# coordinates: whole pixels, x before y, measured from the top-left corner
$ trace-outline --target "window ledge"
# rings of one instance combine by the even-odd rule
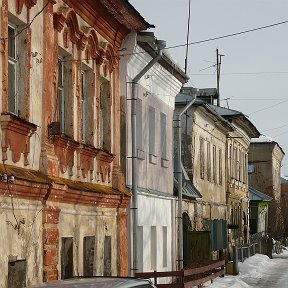
[[[1,127],[3,135],[2,136],[2,144],[3,160],[7,160],[7,149],[9,148],[12,152],[12,159],[14,163],[19,161],[23,152],[24,156],[24,164],[25,166],[29,164],[28,157],[30,150],[30,138],[37,129],[37,125],[34,124],[22,119],[15,115],[9,113],[7,114],[2,114],[0,117]]]
[[[141,160],[145,160],[145,152],[143,150],[137,149],[137,158]]]
[[[68,136],[64,134],[60,134],[62,135],[54,135],[53,138],[53,142],[55,150],[55,153],[59,160],[60,164],[60,169],[63,174],[67,171],[67,166],[72,167],[74,164],[74,154],[75,150],[79,147],[80,144]]]
[[[153,155],[154,154],[149,154],[149,163],[156,165],[157,163],[157,156]]]
[[[96,157],[97,161],[97,172],[98,178],[97,180],[99,183],[100,179],[100,175],[101,177],[101,181],[104,182],[105,182],[107,177],[108,183],[112,182],[111,181],[111,164],[114,159],[115,155],[112,154],[103,150],[98,150]]]
[[[79,148],[80,161],[79,166],[82,171],[82,175],[85,179],[86,178],[88,171],[93,171],[93,161],[99,151],[100,150],[91,145],[89,145],[82,143]]]
[[[168,168],[169,166],[169,160],[162,158],[161,159],[161,166],[164,168]]]

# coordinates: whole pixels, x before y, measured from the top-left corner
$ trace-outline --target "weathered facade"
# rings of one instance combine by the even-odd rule
[[[153,64],[138,82],[132,83],[136,77],[157,54],[157,47],[153,44],[156,40],[151,34],[148,38],[152,38],[152,42],[146,42],[146,36],[141,33],[137,35],[131,34],[122,45],[127,55],[120,60],[121,90],[121,126],[123,130],[121,134],[123,137],[121,141],[122,164],[126,173],[127,186],[131,188],[133,180],[132,169],[136,169],[137,177],[137,196],[138,200],[131,204],[131,268],[140,271],[170,271],[175,269],[175,243],[176,239],[175,222],[175,206],[176,200],[173,194],[173,156],[172,152],[173,142],[173,133],[172,126],[175,96],[180,90],[182,84],[187,81],[187,77],[180,68],[178,68],[168,54],[164,52],[157,62]],[[132,101],[136,101],[136,122],[137,168],[132,168],[132,146],[131,109]],[[137,233],[137,260],[135,261],[136,255],[133,255],[133,240],[132,233]],[[137,216],[137,231],[133,231],[133,222]],[[133,83],[136,87],[135,95],[133,96]]]
[[[266,136],[262,136],[259,138],[253,139],[249,148],[249,163],[252,173],[249,174],[249,181],[250,185],[273,198],[273,200],[269,202],[268,225],[268,235],[276,239],[283,237],[283,220],[281,210],[281,178],[280,174],[281,168],[281,163],[284,156],[284,152],[277,142]]]
[[[146,30],[150,26],[127,1],[101,0],[72,1],[38,0],[31,1],[17,0],[1,0],[1,76],[0,87],[2,91],[0,104],[1,114],[1,159],[0,238],[0,287],[16,287],[78,275],[128,275],[128,241],[127,222],[130,194],[125,188],[125,179],[120,168],[120,143],[119,50],[123,40],[130,31]]]
[[[241,112],[213,105],[210,105],[211,108],[225,119],[230,122],[234,129],[233,131],[227,134],[226,147],[226,187],[228,211],[228,236],[229,252],[231,252],[232,246],[240,244],[247,243],[249,238],[249,209],[248,176],[248,151],[251,138],[255,137],[259,137],[260,134],[256,128]]]
[[[226,200],[226,135],[234,130],[232,125],[213,110],[204,101],[197,99],[182,117],[181,121],[182,133],[182,160],[185,171],[193,185],[200,195],[194,194],[187,194],[183,189],[183,212],[184,246],[184,263],[186,262],[206,259],[222,257],[224,251],[227,247],[227,226],[228,214]],[[179,93],[176,98],[176,104],[175,115],[180,114],[186,104],[192,100],[192,96],[187,94]],[[187,245],[192,242],[194,247],[191,256]],[[179,147],[175,143],[175,150]],[[211,239],[210,248],[209,243],[209,237]],[[191,239],[188,237],[191,233]],[[205,234],[207,238],[205,241]]]
[[[281,208],[284,225],[284,237],[288,237],[288,180],[285,178],[281,178]]]

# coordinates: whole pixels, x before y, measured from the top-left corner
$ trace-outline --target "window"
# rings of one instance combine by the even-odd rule
[[[88,236],[83,238],[83,275],[86,276],[93,276],[94,268],[94,263],[95,245],[95,237],[93,236]]]
[[[210,181],[211,181],[211,153],[210,142],[207,142],[207,180]]]
[[[150,106],[149,107],[149,154],[151,155],[155,155],[155,108]]]
[[[168,238],[167,240],[167,226],[163,226],[162,228],[163,236],[162,234],[163,240],[163,246],[162,244],[163,250],[163,267],[167,267],[167,255],[168,251],[167,242]]]
[[[104,258],[103,256],[104,263],[104,267],[103,276],[111,276],[112,274],[111,260],[112,254],[111,237],[112,236],[105,236],[104,241]]]
[[[81,134],[82,142],[88,144],[93,144],[93,97],[94,93],[93,88],[94,78],[93,80],[94,75],[93,70],[88,67],[83,65],[82,63],[83,69],[81,75],[81,110],[82,117],[81,122]]]
[[[222,185],[222,176],[223,178],[222,171],[222,149],[219,149],[219,167],[218,165],[219,169],[219,185]]]
[[[156,270],[157,264],[157,233],[156,226],[151,226],[151,232],[150,245],[151,251],[150,249],[151,261],[151,268],[152,270]]]
[[[205,160],[204,145],[204,139],[202,138],[200,138],[200,175],[201,179],[204,179],[205,169]]]
[[[61,134],[65,134],[67,136],[71,137],[73,129],[73,115],[71,112],[73,106],[72,79],[72,59],[70,55],[66,55],[68,56],[58,58],[58,109],[60,126],[60,130]]]
[[[136,104],[136,120],[137,134],[136,132],[137,137],[136,141],[137,149],[143,151],[142,140],[142,100],[138,98],[137,97]]]
[[[217,146],[213,145],[213,182],[216,183],[217,183],[217,166],[216,151],[216,147]]]
[[[167,118],[166,114],[162,113],[160,114],[160,118],[161,136],[161,158],[163,159],[167,159],[167,148],[166,140],[167,134],[166,136],[167,129],[166,124],[167,126]]]
[[[8,111],[16,115],[18,115],[18,103],[17,82],[17,67],[18,63],[17,58],[17,50],[16,39],[15,35],[17,34],[16,29],[14,26],[9,25],[8,28]]]
[[[111,116],[110,95],[110,82],[103,78],[101,79],[100,98],[100,147],[107,152],[111,152]]]
[[[71,237],[63,237],[62,240],[61,259],[61,279],[73,278],[73,238]]]
[[[58,98],[59,106],[58,104],[59,110],[59,115],[60,129],[61,133],[64,133],[65,129],[65,123],[64,121],[65,117],[65,113],[64,109],[65,105],[64,94],[64,74],[63,76],[64,70],[64,63],[60,57],[58,60]]]

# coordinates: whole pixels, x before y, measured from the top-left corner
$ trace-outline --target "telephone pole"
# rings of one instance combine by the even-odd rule
[[[222,60],[222,57],[226,55],[221,54],[220,55],[217,47],[216,51],[216,55],[217,61],[216,65],[217,69],[217,95],[218,93],[217,102],[217,106],[220,106],[220,76]]]

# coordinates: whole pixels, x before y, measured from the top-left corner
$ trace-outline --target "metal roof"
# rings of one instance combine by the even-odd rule
[[[182,195],[187,197],[195,199],[198,198],[202,198],[202,196],[200,192],[191,181],[181,161],[182,179]],[[178,193],[178,180],[174,178],[174,191]],[[176,157],[174,158],[174,162],[176,161],[175,159]]]
[[[249,187],[249,200],[252,201],[250,200],[263,201],[271,201],[273,198],[261,192],[250,186]]]

